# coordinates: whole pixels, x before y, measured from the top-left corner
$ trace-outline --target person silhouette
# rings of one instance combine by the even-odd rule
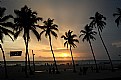
[[[53,66],[52,71],[54,75],[55,73],[55,68]]]
[[[83,70],[82,69],[80,66],[80,70],[79,75],[82,75]]]
[[[49,74],[53,73],[51,71],[51,67],[49,67]]]

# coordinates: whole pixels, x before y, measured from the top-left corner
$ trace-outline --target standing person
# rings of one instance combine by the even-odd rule
[[[80,70],[79,75],[82,75],[83,70],[80,66]]]
[[[53,66],[52,71],[54,75],[55,73],[55,68]]]

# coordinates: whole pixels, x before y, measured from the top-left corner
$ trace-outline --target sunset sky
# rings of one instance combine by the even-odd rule
[[[68,51],[67,48],[63,46],[64,40],[60,38],[61,36],[62,35],[69,30],[73,30],[75,35],[76,33],[78,37],[80,33],[81,28],[82,30],[86,24],[90,23],[91,20],[89,20],[90,17],[94,15],[97,11],[102,14],[107,18],[106,23],[107,23],[102,33],[103,38],[106,44],[112,59],[120,59],[118,55],[120,54],[121,56],[121,24],[119,28],[118,29],[114,21],[115,19],[112,14],[116,11],[118,7],[121,8],[121,0],[0,0],[1,1],[0,6],[6,8],[6,14],[11,14],[15,17],[14,13],[14,9],[20,10],[24,5],[26,5],[34,11],[35,11],[39,14],[37,15],[41,17],[45,20],[47,20],[47,18],[55,19],[54,21],[59,27],[58,26],[59,31],[58,33],[58,37],[56,40],[53,36],[52,41],[53,47],[55,55],[57,58],[57,60],[71,60],[70,56],[70,52],[68,48]],[[29,52],[31,57],[30,57],[32,60],[32,51],[30,50],[34,50],[35,56],[35,60],[53,60],[52,55],[50,50],[49,41],[43,34],[42,39],[39,43],[33,34],[29,34],[31,35],[31,39],[29,43]],[[25,46],[22,35],[20,35],[17,40],[13,42],[7,37],[4,38],[4,42],[3,47],[5,51],[7,60],[24,60],[25,52]],[[78,47],[74,49],[73,50],[73,54],[75,58],[75,59],[80,60],[93,59],[92,56],[89,45],[86,41],[84,42],[82,42],[82,38],[78,38],[80,42],[81,43],[77,44]],[[92,43],[97,60],[98,59],[108,59],[108,58],[104,49],[102,45],[98,35],[96,37],[96,41],[93,41]],[[21,57],[10,57],[10,51],[16,51],[18,50],[22,50],[23,52]],[[0,51],[0,60],[2,60],[2,54]],[[37,23],[41,25],[42,25],[42,22]]]

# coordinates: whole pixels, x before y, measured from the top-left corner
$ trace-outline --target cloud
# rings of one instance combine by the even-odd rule
[[[55,49],[52,51],[56,52],[60,52],[67,51],[67,49]],[[38,51],[46,52],[50,52],[50,48],[49,50],[45,49],[40,50]]]
[[[57,60],[71,60],[73,58],[71,57],[56,57]],[[53,60],[53,57],[48,57],[38,56],[40,57],[35,57],[43,60]],[[80,57],[74,57],[75,60],[87,59],[91,59],[87,57],[83,57],[79,56]]]
[[[121,40],[120,42],[116,42],[112,43],[112,46],[116,46],[117,48],[121,47]]]

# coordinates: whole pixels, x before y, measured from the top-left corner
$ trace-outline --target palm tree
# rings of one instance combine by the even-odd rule
[[[14,36],[16,40],[17,38],[20,34],[21,33],[23,33],[23,37],[25,44],[26,48],[25,61],[25,73],[26,77],[28,77],[27,72],[27,54],[28,56],[28,60],[29,58],[29,54],[28,50],[29,44],[28,46],[30,39],[30,32],[34,32],[33,33],[36,37],[39,42],[40,38],[38,31],[37,33],[37,27],[39,27],[39,25],[37,25],[37,23],[40,19],[41,20],[43,19],[39,17],[37,17],[37,13],[31,10],[31,8],[28,8],[25,4],[25,6],[20,9],[22,10],[14,10],[14,12],[16,15],[16,17],[14,19],[15,26],[15,30],[16,32]],[[29,61],[29,67],[31,73],[30,64],[30,59]]]
[[[121,9],[119,8],[117,8],[117,12],[113,14],[114,17],[118,17],[117,18],[115,21],[115,22],[117,25],[118,27],[121,22]]]
[[[101,33],[106,24],[107,23],[102,20],[106,20],[106,17],[105,17],[101,14],[97,12],[96,11],[95,17],[91,17],[89,18],[93,21],[90,23],[90,26],[95,27],[97,28],[99,36],[101,40],[106,52],[109,59],[111,65],[112,71],[114,71],[113,68],[113,66],[112,61],[107,48],[105,44],[101,35]]]
[[[3,44],[3,39],[4,35],[5,35],[9,36],[13,41],[11,34],[14,35],[14,34],[11,30],[12,27],[13,29],[12,24],[13,23],[6,21],[11,18],[12,18],[12,15],[5,15],[5,12],[6,8],[4,8],[0,7],[0,39]],[[0,44],[0,47],[2,51],[4,62],[5,74],[5,78],[7,78],[8,77],[6,65],[6,60],[4,51],[2,47],[2,44]]]
[[[40,28],[44,29],[43,30],[40,34],[40,37],[44,32],[45,34],[46,39],[48,36],[49,38],[50,46],[53,57],[54,61],[54,64],[56,69],[56,73],[59,73],[58,68],[57,66],[55,57],[54,52],[52,48],[52,42],[51,35],[55,37],[56,39],[58,37],[56,32],[54,31],[58,31],[58,25],[57,25],[53,23],[54,19],[52,19],[48,18],[48,20],[43,22],[44,24],[44,26]]]
[[[73,68],[73,72],[76,72],[74,60],[72,52],[72,46],[73,48],[77,47],[75,43],[76,42],[80,43],[79,42],[77,39],[74,38],[78,36],[75,34],[71,34],[74,32],[70,30],[67,32],[66,31],[64,36],[63,34],[61,37],[62,38],[65,40],[64,47],[67,45],[67,49],[68,49],[68,45],[70,45],[70,49],[72,60]]]
[[[80,34],[79,38],[83,36],[84,36],[82,40],[84,43],[85,39],[88,43],[89,41],[89,43],[92,53],[95,63],[96,68],[96,72],[100,72],[98,70],[98,68],[95,56],[92,45],[91,40],[93,40],[93,41],[97,39],[93,36],[97,34],[97,32],[93,31],[92,27],[87,24],[84,29],[85,30],[82,30],[80,31],[81,35]]]

